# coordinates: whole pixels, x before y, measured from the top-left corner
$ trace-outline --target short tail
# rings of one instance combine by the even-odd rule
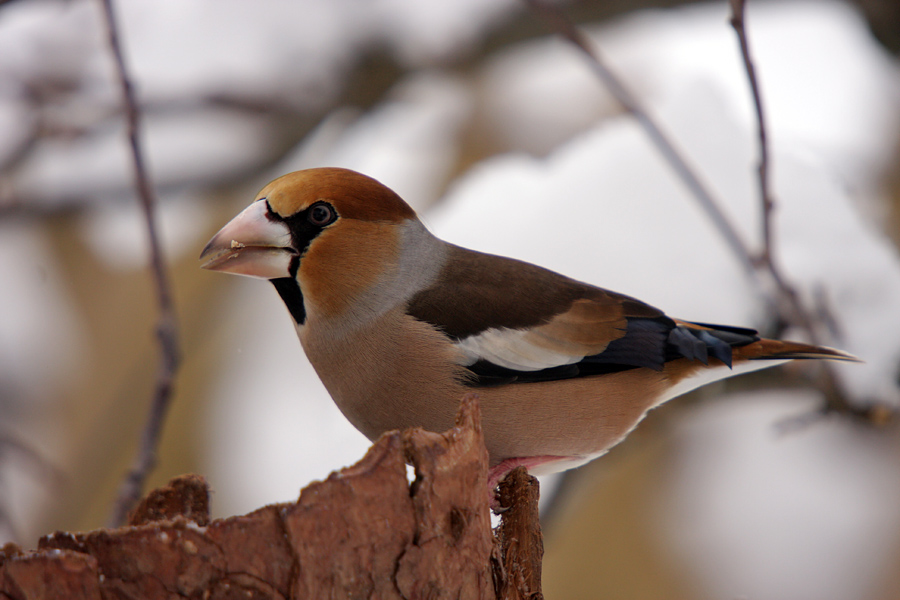
[[[762,338],[750,344],[732,348],[734,360],[784,360],[807,359],[818,359],[835,360],[851,362],[864,362],[855,356],[846,352],[828,347],[812,345],[798,342],[774,340]]]
[[[706,365],[708,357],[715,357],[731,368],[733,361],[758,360],[769,360],[784,361],[798,359],[819,359],[862,362],[859,358],[843,351],[827,347],[789,341],[784,341],[762,338],[752,329],[703,323],[689,322],[675,319],[676,327],[669,332],[668,341],[669,349],[667,360],[681,357],[700,360]]]

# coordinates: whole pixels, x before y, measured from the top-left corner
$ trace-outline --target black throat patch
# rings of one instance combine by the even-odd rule
[[[298,326],[304,324],[306,316],[302,292],[297,281],[294,277],[284,277],[269,280],[273,285],[286,306]]]
[[[296,277],[298,272],[301,257],[306,251],[313,239],[338,218],[336,210],[328,203],[320,201],[301,211],[287,217],[282,217],[276,213],[266,199],[262,198],[258,201],[265,201],[267,205],[266,217],[271,221],[283,223],[291,233],[291,246],[295,253],[291,260],[288,277],[269,279],[287,307],[297,325],[304,325],[306,316],[303,295]],[[331,218],[320,223],[314,222],[310,215],[312,211],[324,207],[331,211]]]

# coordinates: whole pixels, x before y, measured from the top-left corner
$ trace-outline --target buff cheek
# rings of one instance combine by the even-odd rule
[[[301,259],[298,278],[305,296],[316,303],[316,308],[323,317],[332,318],[345,314],[356,298],[375,285],[396,268],[399,258],[399,238],[395,225],[366,223],[349,219],[339,221],[337,225],[322,232],[311,244]]]

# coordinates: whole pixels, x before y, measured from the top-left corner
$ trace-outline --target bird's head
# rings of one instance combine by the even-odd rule
[[[290,173],[271,182],[260,191],[255,201],[220,230],[201,252],[202,268],[272,280],[291,309],[285,294],[285,287],[298,287],[297,292],[316,301],[324,312],[337,312],[362,292],[372,287],[400,262],[405,226],[413,223],[421,227],[414,211],[394,192],[374,179],[347,169],[317,168]],[[290,309],[298,323],[303,321]]]

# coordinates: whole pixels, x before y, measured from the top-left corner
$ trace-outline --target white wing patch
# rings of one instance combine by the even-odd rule
[[[583,359],[585,354],[560,351],[560,344],[548,339],[535,330],[522,330],[503,328],[492,328],[459,341],[456,345],[463,355],[463,365],[468,366],[482,359],[502,367],[522,371],[533,371],[576,363]],[[548,345],[558,346],[550,349]]]

